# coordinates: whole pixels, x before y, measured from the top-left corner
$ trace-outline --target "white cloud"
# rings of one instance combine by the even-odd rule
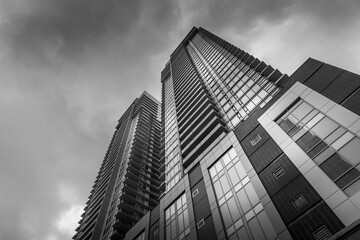
[[[73,205],[67,210],[61,213],[59,218],[55,221],[55,225],[58,231],[70,237],[71,237],[75,234],[75,230],[78,225],[78,221],[79,221],[83,212],[84,205]]]

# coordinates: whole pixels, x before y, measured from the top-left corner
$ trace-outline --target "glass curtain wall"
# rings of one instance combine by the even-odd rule
[[[197,33],[189,43],[186,48],[200,75],[219,107],[229,127],[234,128],[237,124],[246,119],[252,110],[257,106],[263,107],[268,102],[280,91],[276,85],[241,61],[227,50],[223,48],[208,38],[203,33]]]
[[[360,139],[340,125],[314,108],[309,104],[303,100],[299,100],[277,119],[277,123],[299,146],[327,175],[339,188],[343,190],[346,195],[351,196],[360,191]]]
[[[223,222],[227,235],[231,240],[240,239],[273,239],[276,234],[267,214],[264,210],[263,206],[248,176],[241,162],[234,149],[230,148],[209,170],[217,200],[220,209]],[[245,158],[245,155],[240,156]]]
[[[175,99],[173,89],[173,80],[170,76],[164,83],[165,101],[165,165],[165,171],[166,191],[169,191],[181,178],[181,167],[179,143],[179,139],[178,128],[175,104]]]
[[[190,233],[189,220],[188,211],[186,198],[186,194],[184,193],[172,204],[165,210],[165,217],[166,235],[166,239],[169,240],[177,239],[181,240],[186,238],[185,237]]]

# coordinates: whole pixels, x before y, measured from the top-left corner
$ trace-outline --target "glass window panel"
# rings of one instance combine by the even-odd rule
[[[186,194],[183,194],[182,197],[182,202],[183,206],[186,206]]]
[[[263,211],[258,214],[258,219],[262,228],[264,231],[267,238],[272,239],[277,235],[269,218],[266,212],[267,211]]]
[[[252,89],[250,89],[247,94],[246,94],[249,99],[253,97],[255,93],[256,92],[252,91]]]
[[[256,84],[257,85],[254,85],[252,89],[253,89],[253,91],[257,92],[260,88],[260,86]]]
[[[291,138],[295,141],[297,141],[302,135],[303,137],[303,134],[307,132],[307,129],[303,127],[295,133]]]
[[[244,225],[243,221],[244,220],[240,219],[239,220],[235,222],[234,227],[235,225],[235,229],[238,229]]]
[[[242,189],[238,191],[237,194],[238,199],[240,202],[241,207],[244,213],[248,212],[252,207],[251,206],[250,201],[249,201],[244,189]]]
[[[323,118],[324,114],[320,113],[319,113],[305,125],[309,128],[310,128],[312,127]]]
[[[330,158],[320,165],[320,168],[333,180],[337,179],[337,178],[343,174],[352,167],[350,165],[340,158],[340,156],[336,153],[330,157]]]
[[[266,240],[266,239],[262,230],[259,223],[258,222],[257,218],[252,218],[248,223],[249,227],[254,238],[254,239],[258,240],[262,240],[262,239]]]
[[[230,159],[234,159],[237,155],[236,152],[234,148],[231,148],[228,153],[230,154],[228,155],[232,158]]]
[[[230,186],[225,174],[220,178],[221,185],[225,194],[230,190]]]
[[[344,192],[348,197],[349,195],[349,197],[354,195],[355,194],[360,191],[360,179],[359,179],[353,183],[345,189],[344,188]]]
[[[290,116],[286,118],[281,122],[280,121],[279,126],[286,132],[287,132],[292,128],[294,127],[297,122],[296,119],[295,119]]]
[[[249,185],[248,183],[245,187],[246,192],[249,197],[251,204],[254,206],[260,201],[258,196],[253,187],[251,183]]]
[[[244,227],[240,228],[239,230],[237,230],[236,234],[237,232],[238,239],[244,240],[248,240],[250,239],[245,228],[246,227]]]
[[[174,239],[176,238],[176,221],[172,221],[171,224],[171,234],[172,232],[171,236],[173,240]]]
[[[224,222],[226,228],[227,228],[233,223],[231,217],[227,204],[223,204],[220,208],[221,212]]]
[[[185,230],[189,225],[188,211],[187,208],[186,208],[183,213],[184,217],[184,222]]]
[[[349,132],[347,132],[343,135],[331,145],[335,150],[338,150],[348,142],[355,136]]]
[[[234,197],[231,197],[228,201],[227,203],[232,217],[233,221],[234,222],[240,218],[240,212],[236,204]]]
[[[325,139],[323,140],[329,145],[333,143],[333,142],[346,132],[346,130],[344,128],[340,127],[338,128]]]
[[[257,96],[255,96],[252,100],[255,105],[257,105],[261,102],[261,98]]]
[[[305,124],[315,116],[318,112],[317,110],[313,109],[309,114],[300,121],[301,123]]]
[[[300,102],[302,103],[293,111],[292,110],[292,115],[296,117],[299,121],[300,120],[306,116],[306,115],[310,113],[310,111],[314,108],[312,107],[308,104],[304,102]]]
[[[340,178],[335,182],[341,189],[345,187],[356,179],[360,176],[360,172],[355,168],[353,168],[343,176]]]
[[[301,128],[303,129],[305,129],[301,127],[303,126],[299,124],[301,123],[297,123],[294,127],[287,132],[288,135],[291,136]]]
[[[180,209],[182,206],[181,199],[180,197],[177,201],[177,209]]]
[[[246,172],[242,165],[240,161],[239,161],[235,164],[235,168],[240,178],[241,179],[242,179],[247,176]]]
[[[170,224],[166,226],[166,239],[171,239],[171,235]]]
[[[222,158],[224,162],[225,166],[230,162],[231,162],[230,156],[227,154],[225,154]]]
[[[221,161],[219,161],[214,165],[218,173],[223,169],[223,167],[221,163]]]
[[[234,186],[240,181],[240,178],[238,176],[234,167],[231,167],[228,171],[233,187]]]
[[[327,147],[327,144],[322,141],[316,145],[312,150],[308,152],[309,157],[313,158],[318,154],[324,149]]]
[[[246,106],[250,112],[251,111],[256,107],[252,102],[251,102],[249,102]]]
[[[339,152],[340,156],[349,163],[353,165],[356,165],[360,163],[360,139],[358,138],[354,138],[343,147]]]
[[[175,204],[172,204],[170,207],[170,215],[173,216],[171,215],[175,214]]]
[[[308,131],[303,136],[299,138],[296,142],[299,146],[301,148],[306,152],[315,146],[320,140],[317,136],[312,134],[312,133]]]
[[[214,166],[212,167],[211,167],[209,171],[210,171],[210,175],[212,179],[216,174],[216,170]]]
[[[169,207],[167,210],[166,208],[165,215],[166,220],[168,220],[170,217],[170,212],[169,214],[170,210]]]
[[[230,106],[231,108],[230,103],[227,103],[223,108],[226,113],[230,108]]]
[[[178,217],[179,232],[180,233],[184,231],[184,225],[183,218],[183,214],[181,213]]]
[[[240,118],[238,116],[234,116],[231,120],[231,124],[235,127],[240,121]]]
[[[220,181],[216,181],[214,184],[215,191],[218,199],[220,199],[224,194],[220,185]]]
[[[339,126],[335,122],[326,117],[325,117],[315,125],[311,130],[312,131],[319,137],[321,138],[325,138],[337,128]]]
[[[259,97],[263,99],[265,98],[268,93],[264,90],[261,90],[258,94]]]
[[[245,104],[249,99],[246,95],[242,97],[241,102]],[[243,87],[242,90],[241,88],[242,92],[246,92],[247,91],[243,89],[247,86]]]
[[[314,157],[314,162],[319,165],[321,164],[332,155],[336,152],[335,151],[333,148],[329,147],[328,147],[315,158]]]

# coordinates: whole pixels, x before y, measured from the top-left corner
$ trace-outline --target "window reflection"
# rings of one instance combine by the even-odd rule
[[[252,234],[253,237],[266,235],[266,231],[264,229],[272,228],[272,226],[262,205],[257,194],[254,189],[239,158],[236,153],[235,149],[232,148],[224,154],[209,170],[216,196],[219,206],[224,226],[229,239],[250,239]],[[248,221],[255,221],[253,229],[250,227]],[[258,219],[258,214],[264,215],[262,222]],[[253,232],[257,231],[261,233]]]
[[[165,210],[166,239],[168,240],[179,239],[179,240],[184,239],[186,235],[190,233],[187,205],[186,198],[186,194],[184,193],[171,205]]]
[[[302,100],[299,100],[277,119],[277,123],[299,146],[302,150],[306,152],[314,161],[329,177],[340,188],[350,197],[359,190],[358,183],[360,176],[359,167],[360,169],[360,140],[351,133],[332,120],[321,113]]]

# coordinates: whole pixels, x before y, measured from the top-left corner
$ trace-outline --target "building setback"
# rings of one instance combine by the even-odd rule
[[[114,134],[105,157],[102,164],[83,213],[74,237],[75,240],[123,239],[127,231],[145,214],[159,204],[158,198],[162,194],[160,187],[161,183],[159,180],[160,174],[161,158],[161,107],[160,102],[145,91],[141,96],[134,101],[119,120]]]
[[[162,161],[165,178],[160,188],[165,191],[160,195],[160,203],[128,231],[125,239],[133,240],[206,239],[360,239],[360,80],[360,76],[310,58],[289,77],[242,50],[202,28],[194,27],[174,51],[161,74],[162,90],[162,140],[163,152]]]

